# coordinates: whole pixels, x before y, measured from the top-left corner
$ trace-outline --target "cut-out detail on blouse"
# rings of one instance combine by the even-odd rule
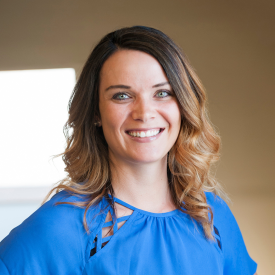
[[[216,237],[215,236],[218,245],[221,250],[222,250],[221,236],[220,235],[218,230],[216,226],[214,226],[214,230]]]
[[[91,257],[105,246],[113,236],[125,223],[131,215],[122,216],[116,219],[115,216],[113,209],[109,205],[109,210],[105,218],[105,222],[102,227],[99,233],[95,236],[91,249],[90,253],[90,257]],[[133,211],[133,210],[128,208],[121,204],[118,207],[117,202],[115,202],[115,209],[120,208],[120,211],[122,208],[126,208],[128,213],[130,209],[132,215]],[[114,224],[113,228],[110,227]]]

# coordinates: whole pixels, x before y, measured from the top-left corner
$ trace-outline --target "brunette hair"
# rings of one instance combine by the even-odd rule
[[[181,112],[181,126],[177,140],[168,154],[168,175],[170,188],[174,202],[178,209],[188,214],[202,226],[207,239],[213,239],[212,233],[213,229],[213,214],[211,208],[206,201],[205,190],[220,195],[224,194],[221,187],[210,173],[210,165],[219,159],[220,138],[215,132],[207,116],[206,107],[206,96],[203,86],[181,50],[169,37],[160,31],[153,28],[141,26],[134,26],[117,30],[106,35],[95,47],[88,59],[77,82],[69,102],[69,117],[64,127],[64,132],[67,142],[67,146],[62,156],[68,174],[48,195],[46,200],[55,189],[58,193],[62,188],[75,195],[84,197],[83,202],[70,202],[69,204],[85,207],[84,226],[88,232],[86,214],[88,209],[98,203],[103,196],[108,197],[107,193],[114,194],[112,189],[110,167],[108,156],[108,147],[101,128],[95,125],[100,116],[99,109],[99,79],[102,66],[107,59],[118,50],[136,50],[144,52],[154,57],[161,65],[177,98]],[[114,201],[110,200],[110,203],[114,210]]]

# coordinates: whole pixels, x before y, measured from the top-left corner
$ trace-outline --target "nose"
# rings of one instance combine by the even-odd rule
[[[137,121],[146,122],[150,120],[151,119],[155,118],[156,114],[156,113],[153,102],[150,99],[146,98],[138,98],[134,103],[134,105],[132,111],[132,118]]]

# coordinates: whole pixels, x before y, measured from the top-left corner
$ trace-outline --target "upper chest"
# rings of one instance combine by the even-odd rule
[[[116,209],[117,218],[116,222],[111,209],[107,209],[102,218],[101,223],[97,230],[93,234],[92,238],[94,238],[87,250],[91,252],[86,264],[84,274],[167,274],[222,274],[223,266],[223,256],[222,251],[217,242],[206,241],[200,230],[194,222],[180,214],[176,214],[169,216],[160,217],[148,216],[136,210],[118,206]],[[205,271],[207,266],[207,273]]]

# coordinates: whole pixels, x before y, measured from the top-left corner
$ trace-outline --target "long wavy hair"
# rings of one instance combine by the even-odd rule
[[[88,231],[86,215],[89,208],[97,204],[104,196],[108,199],[108,191],[113,198],[112,178],[108,154],[108,146],[101,127],[95,125],[100,116],[99,107],[99,82],[101,68],[106,60],[117,51],[124,49],[142,51],[154,57],[162,67],[177,98],[181,112],[181,125],[177,140],[168,154],[168,165],[167,170],[170,189],[174,203],[179,210],[188,214],[201,225],[206,238],[213,239],[212,233],[213,229],[213,214],[211,208],[206,201],[205,191],[212,192],[216,194],[226,196],[221,187],[210,173],[210,166],[219,159],[220,138],[216,133],[208,118],[206,108],[206,96],[203,86],[181,50],[167,35],[156,29],[142,26],[136,26],[117,30],[106,35],[95,47],[85,64],[69,101],[69,117],[64,127],[64,132],[67,143],[65,151],[61,155],[66,167],[67,177],[61,181],[50,191],[45,200],[46,201],[55,189],[56,193],[62,190],[66,190],[71,194],[85,198],[80,202],[59,202],[85,207],[84,222],[85,229]],[[108,201],[114,210],[114,199]]]

